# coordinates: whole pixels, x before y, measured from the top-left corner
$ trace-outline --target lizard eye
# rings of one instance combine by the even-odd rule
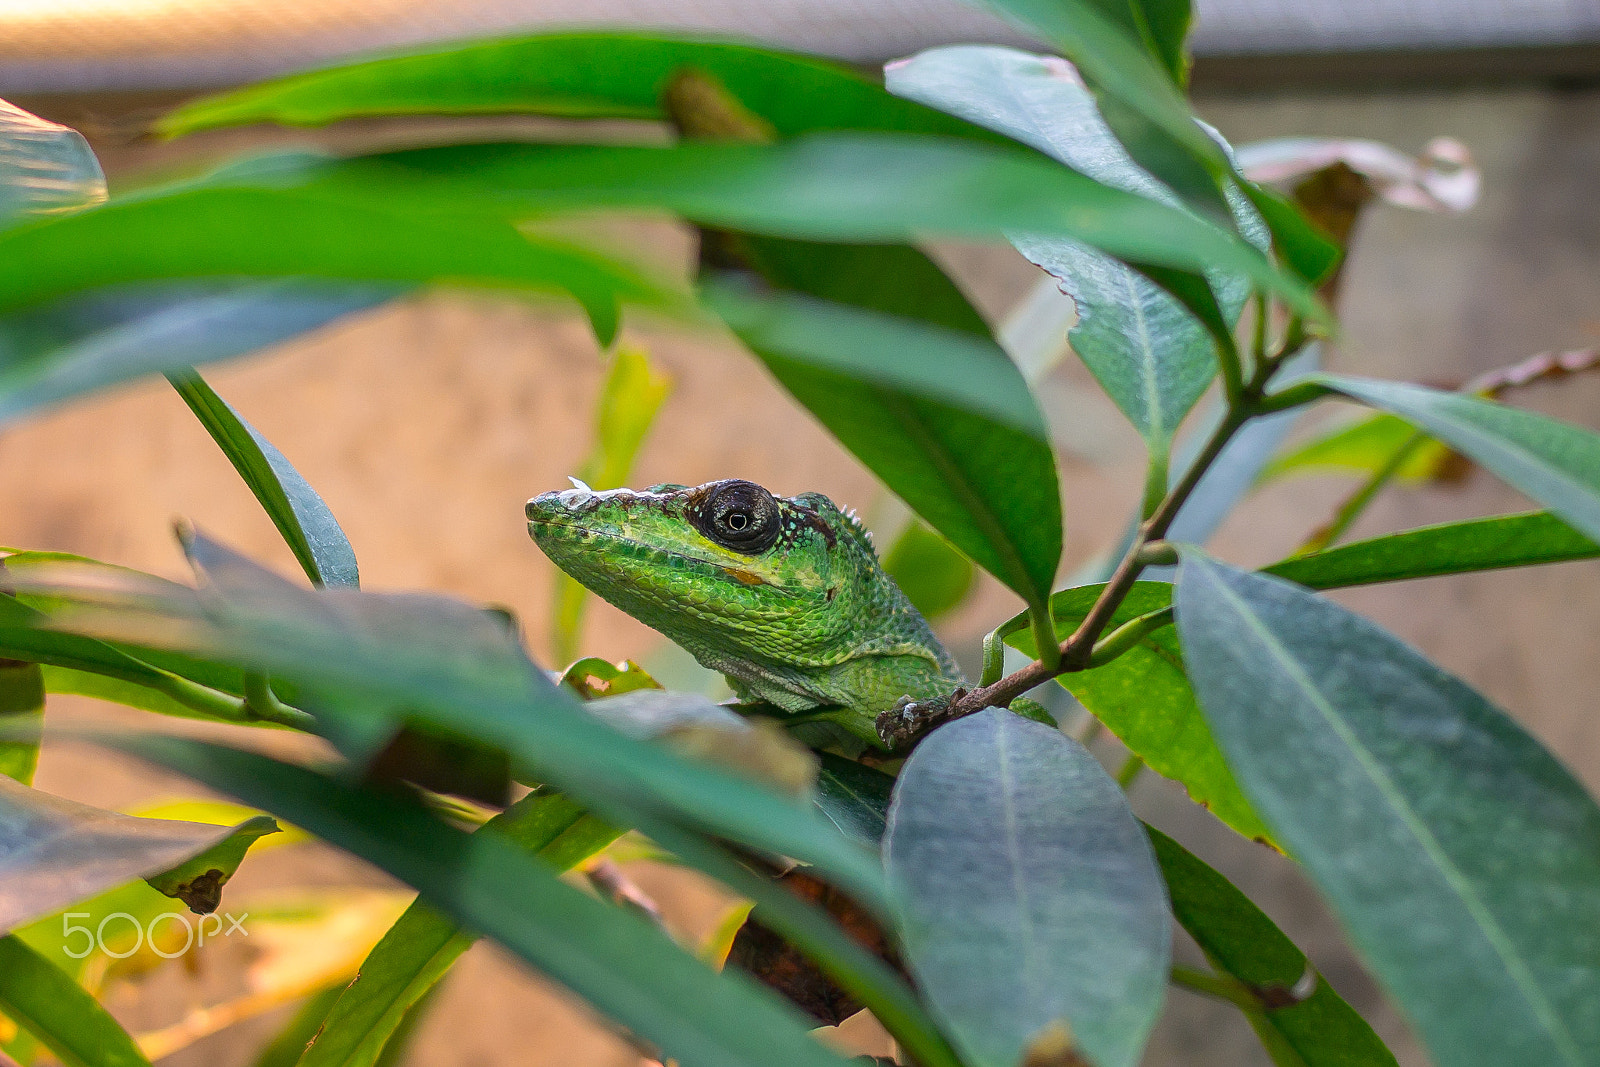
[[[721,485],[693,510],[692,517],[697,528],[710,539],[732,550],[749,555],[758,555],[772,546],[781,532],[781,520],[778,504],[768,491],[760,486],[746,481],[731,481]]]

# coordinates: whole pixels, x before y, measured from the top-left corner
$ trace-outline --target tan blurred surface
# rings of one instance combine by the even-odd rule
[[[214,385],[281,448],[328,500],[355,544],[369,589],[425,588],[514,607],[542,655],[551,571],[525,536],[520,506],[531,493],[562,485],[588,446],[588,420],[603,364],[582,322],[562,309],[479,295],[431,294],[352,319],[281,349],[214,370]],[[1454,381],[1543,349],[1600,344],[1595,264],[1600,261],[1600,218],[1592,176],[1600,170],[1600,95],[1529,92],[1205,100],[1201,110],[1234,139],[1299,132],[1376,137],[1408,149],[1439,133],[1465,139],[1485,168],[1485,201],[1473,214],[1457,220],[1380,208],[1368,221],[1351,272],[1341,370]],[[146,383],[101,396],[0,432],[0,543],[68,550],[179,577],[184,574],[168,525],[178,515],[290,574],[293,561],[225,461],[165,384]],[[1592,788],[1600,785],[1594,642],[1600,563],[1360,591],[1345,598],[1493,696],[1555,749]],[[871,515],[879,493],[872,479],[729,342],[660,329],[634,335],[678,381],[634,479],[639,483],[747,476],[787,493],[816,488]],[[630,1065],[635,1055],[571,1003],[496,952],[479,947],[456,969],[410,1061],[432,1065]],[[1146,776],[1135,796],[1146,812],[1246,886],[1415,1065],[1423,1061],[1338,941],[1337,932],[1287,863],[1220,830],[1168,784]],[[1064,460],[1070,571],[1104,546],[1122,526],[1138,475],[1134,437],[1107,434],[1105,467]],[[1327,477],[1273,487],[1226,526],[1217,550],[1239,562],[1261,563],[1285,551],[1342,496],[1349,483]],[[1176,992],[1147,1064],[1265,1064],[1244,1024],[1227,1010]],[[120,806],[189,789],[179,781],[84,748],[49,743],[39,785],[92,803]],[[1360,526],[1361,534],[1524,506],[1514,492],[1480,473],[1464,486],[1387,495]],[[196,978],[174,964],[112,1007],[138,1028],[162,1025],[225,985],[231,964],[221,956]],[[320,846],[302,846],[247,863],[233,892],[284,884],[377,884],[381,876]],[[951,253],[992,315],[1023,293],[1033,272],[1008,252],[966,249]],[[636,877],[663,901],[674,928],[700,936],[716,918],[722,898],[672,872],[644,868]],[[221,1035],[167,1061],[175,1065],[243,1065],[282,1015]],[[656,638],[603,604],[591,612],[586,651],[611,657],[640,654]],[[1016,602],[989,582],[948,629],[962,654]],[[1600,380],[1581,379],[1522,398],[1558,415],[1595,425]],[[110,169],[159,161],[148,147],[106,153]],[[57,725],[89,713],[87,703],[61,699],[51,709]],[[1068,364],[1058,385],[1084,383],[1082,367]],[[1057,420],[1101,419],[1103,412],[1056,412]]]

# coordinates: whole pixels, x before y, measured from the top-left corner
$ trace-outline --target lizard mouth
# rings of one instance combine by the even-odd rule
[[[787,591],[745,567],[730,566],[645,543],[618,533],[549,516],[529,517],[527,524],[531,535],[538,544],[538,531],[562,531],[554,536],[566,541],[588,543],[600,542],[621,550],[627,555],[642,561],[673,560],[708,576],[729,579],[745,587],[762,586],[783,592]]]

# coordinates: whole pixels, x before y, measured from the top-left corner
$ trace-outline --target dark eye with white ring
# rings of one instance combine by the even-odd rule
[[[705,536],[729,549],[748,555],[760,554],[772,546],[781,532],[781,518],[778,504],[769,492],[757,484],[746,481],[728,481],[710,493],[690,515],[696,526]]]

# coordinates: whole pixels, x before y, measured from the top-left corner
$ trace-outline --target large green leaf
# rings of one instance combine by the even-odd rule
[[[41,309],[0,318],[0,424],[39,407],[146,374],[175,370],[244,354],[321,326],[344,315],[383,303],[404,291],[399,286],[352,283],[338,285],[289,279],[254,284],[142,286],[69,298]]]
[[[1415,385],[1327,375],[1314,379],[1329,389],[1407,419],[1494,473],[1592,538],[1600,538],[1600,435],[1544,416],[1455,392],[1442,392]]]
[[[455,961],[477,939],[423,900],[415,901],[366,957],[357,976],[332,1005],[316,1037],[298,1061],[301,1067],[368,1067],[374,1065],[410,1010],[441,980]],[[587,815],[583,809],[561,794],[535,793],[516,803],[485,825],[483,831],[505,834],[509,841],[558,870],[566,870],[600,849],[617,835],[617,831]]]
[[[45,702],[44,680],[38,664],[0,658],[0,773],[25,785],[31,784],[37,763]]]
[[[403,719],[503,750],[526,780],[550,782],[566,790],[596,814],[623,826],[649,812],[753,847],[811,862],[869,904],[883,907],[882,875],[868,853],[844,839],[810,806],[757,785],[742,775],[677,757],[659,745],[625,736],[597,720],[532,664],[502,621],[474,607],[447,598],[416,594],[369,595],[348,588],[303,589],[200,537],[186,545],[207,579],[203,593],[131,577],[118,587],[107,575],[71,590],[71,610],[64,599],[52,625],[184,651],[268,674],[298,687],[297,703],[316,714],[319,730],[379,747]],[[34,584],[49,582],[41,567]]]
[[[1554,516],[1542,511],[1435,525],[1361,541],[1282,561],[1264,570],[1312,589],[1326,589],[1441,575],[1593,558],[1600,554],[1600,545]]]
[[[756,1062],[798,1067],[841,1067],[844,1061],[810,1037],[800,1015],[736,973],[716,973],[674,945],[658,927],[625,909],[615,908],[561,882],[555,870],[498,835],[458,831],[417,804],[390,793],[356,788],[298,767],[223,746],[172,738],[146,737],[115,739],[116,746],[198,779],[209,786],[276,813],[413,884],[431,905],[462,926],[481,931],[639,1036],[657,1044],[670,1057],[708,1067],[745,1067]]]
[[[599,336],[607,343],[616,332],[618,301],[661,305],[673,299],[631,269],[563,243],[526,236],[504,220],[466,211],[459,200],[432,203],[437,212],[426,216],[399,203],[387,204],[380,190],[349,186],[340,191],[306,189],[306,176],[325,165],[314,158],[289,156],[255,169],[152,190],[69,216],[34,222],[0,232],[0,310],[21,309],[85,289],[127,282],[229,276],[303,276],[333,279],[460,283],[519,287],[570,294],[584,306]]]
[[[1183,784],[1191,798],[1245,837],[1268,841],[1271,835],[1238,787],[1212,737],[1186,675],[1177,633],[1169,626],[1146,635],[1135,647],[1103,667],[1060,675],[1056,680],[1070,692],[1136,755],[1154,771]],[[1050,598],[1058,633],[1071,633],[1084,619],[1104,586],[1092,585],[1059,591]],[[1110,627],[1169,606],[1172,587],[1160,582],[1137,582],[1115,612]],[[1023,630],[1006,641],[1030,657],[1036,654],[1032,634]]]
[[[149,1067],[149,1062],[129,1035],[95,999],[64,972],[13,935],[0,938],[0,1011],[50,1050],[66,1067]]]
[[[898,495],[964,553],[1030,602],[1043,603],[1054,578],[1062,544],[1058,480],[1042,418],[1019,372],[994,342],[956,331],[793,295],[760,298],[725,284],[708,287],[708,299],[781,382]],[[949,385],[959,388],[966,397],[952,404]]]
[[[1160,831],[1145,827],[1168,887],[1174,916],[1198,944],[1215,969],[1260,998],[1261,1009],[1245,1013],[1279,1067],[1395,1067],[1395,1058],[1363,1019],[1311,965],[1304,953],[1252,902],[1227,879]],[[1296,1001],[1290,994],[1309,977],[1315,984],[1310,995]]]
[[[1237,571],[1186,551],[1177,592],[1176,611],[1191,676],[1218,742],[1255,807],[1325,895],[1368,966],[1409,1016],[1437,1063],[1455,1065],[1592,1064],[1600,1052],[1600,899],[1600,810],[1571,775],[1497,707],[1370,622],[1281,579]]]
[[[268,122],[290,125],[319,125],[356,117],[404,114],[539,114],[573,118],[663,119],[662,96],[673,75],[686,68],[709,74],[785,137],[820,129],[882,130],[983,137],[982,132],[937,112],[895,98],[856,70],[824,59],[735,43],[659,33],[592,32],[553,34],[431,47],[407,54],[360,60],[276,80],[188,103],[158,121],[157,129],[170,137],[221,126]]]
[[[0,934],[135,878],[159,874],[216,845],[234,833],[231,827],[161,819],[143,819],[98,809],[26,787],[0,775]]]
[[[328,506],[281,452],[221,397],[200,376],[192,371],[168,374],[172,385],[222,450],[275,525],[310,580],[317,585],[358,586],[358,563],[352,547]]]
[[[474,145],[398,152],[325,168],[321,181],[344,189],[377,188],[387,200],[432,212],[457,204],[469,191],[489,206],[522,213],[604,208],[665,208],[704,225],[807,240],[901,243],[929,237],[990,238],[1008,231],[1073,238],[1130,262],[1199,273],[1211,268],[1236,273],[1279,294],[1308,314],[1316,314],[1316,304],[1303,284],[1276,270],[1249,244],[1186,211],[1100,184],[1021,147],[903,135],[855,133],[818,133],[771,145],[699,141],[667,146]]]
[[[989,709],[938,729],[913,751],[898,778],[884,842],[885,864],[900,899],[903,952],[923,991],[976,1067],[1013,1067],[1032,1043],[1064,1026],[1091,1061],[1103,1067],[1132,1067],[1163,1001],[1170,945],[1166,899],[1149,843],[1120,790],[1088,752],[1057,730],[998,709]]]
[[[894,781],[893,777],[854,761],[827,753],[821,753],[815,802],[825,815],[844,834],[876,849],[884,832]]]
[[[1110,396],[1154,447],[1164,452],[1180,422],[1215,375],[1214,344],[1208,331],[1175,297],[1141,273],[1075,240],[1012,232],[1011,239],[1025,256],[1057,278],[1078,307],[1078,324],[1069,332],[1074,351],[1085,361]],[[1092,95],[1060,61],[1001,47],[960,46],[930,50],[885,69],[888,89],[1004,133],[1109,186],[1175,206],[1174,196],[1130,159],[1100,115]],[[1250,287],[1242,279],[1213,273],[1226,321],[1236,320]]]

